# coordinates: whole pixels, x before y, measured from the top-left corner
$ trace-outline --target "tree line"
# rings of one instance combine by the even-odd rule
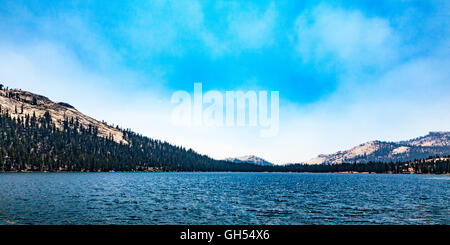
[[[235,164],[223,161],[218,161],[197,153],[190,149],[169,144],[169,143],[144,137],[129,130],[122,130],[124,137],[130,144],[120,144],[113,141],[112,137],[99,137],[97,126],[91,125],[85,127],[79,123],[77,119],[67,118],[63,121],[61,127],[57,127],[52,120],[51,115],[47,112],[41,117],[26,114],[22,117],[12,118],[7,111],[2,111],[0,117],[0,171],[251,171],[255,170],[255,166],[250,164]]]
[[[215,160],[205,155],[198,154],[195,151],[161,141],[142,136],[129,130],[118,129],[122,131],[125,139],[129,144],[116,143],[111,137],[99,137],[97,126],[91,125],[86,127],[80,124],[76,118],[65,118],[60,127],[56,126],[48,112],[41,117],[27,114],[17,118],[12,118],[7,111],[0,111],[0,171],[82,171],[91,172],[100,171],[104,172],[111,171],[198,171],[285,172],[357,172],[380,173],[423,173],[448,174],[450,170],[449,157],[443,159],[432,158],[407,162],[385,163],[380,162],[331,164],[317,165],[293,164],[282,166],[261,166],[245,163],[236,163]]]
[[[442,157],[435,156],[424,159],[416,159],[412,161],[396,162],[379,162],[357,163],[322,164],[318,165],[296,164],[286,166],[279,169],[279,171],[304,172],[318,173],[322,172],[339,172],[362,173],[375,173],[398,174],[450,174],[450,156]]]

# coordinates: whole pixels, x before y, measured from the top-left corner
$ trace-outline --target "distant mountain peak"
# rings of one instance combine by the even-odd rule
[[[273,166],[274,164],[263,159],[259,157],[252,155],[248,155],[239,157],[231,158],[226,158],[225,161],[227,161],[235,163],[248,163],[263,166]]]
[[[306,162],[308,164],[335,164],[347,162],[352,163],[383,162],[389,162],[408,161],[416,159],[426,158],[432,156],[446,156],[450,155],[450,132],[440,131],[430,132],[427,135],[408,140],[396,142],[372,141],[367,142],[347,150],[341,151],[331,154],[322,154]]]

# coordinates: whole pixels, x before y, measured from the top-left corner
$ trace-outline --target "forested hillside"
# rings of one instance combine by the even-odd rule
[[[33,115],[25,115],[21,118],[11,118],[7,111],[2,111],[0,118],[0,171],[241,171],[258,170],[257,166],[246,164],[236,164],[223,161],[217,161],[193,151],[167,143],[141,136],[130,131],[123,131],[128,144],[117,143],[110,138],[98,136],[98,129],[94,126],[83,127],[75,118],[63,120],[63,126],[60,130],[53,124],[50,113],[45,113],[43,117],[37,117]]]

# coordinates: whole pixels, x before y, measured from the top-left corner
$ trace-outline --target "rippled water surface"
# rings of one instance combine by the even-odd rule
[[[357,174],[307,174],[285,173],[1,173],[0,178],[0,224],[445,224],[449,224],[450,177],[434,175],[379,175]]]

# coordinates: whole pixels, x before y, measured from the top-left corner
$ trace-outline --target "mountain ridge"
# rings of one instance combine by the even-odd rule
[[[98,136],[107,138],[111,138],[117,143],[128,144],[127,140],[124,137],[123,132],[117,129],[84,114],[78,111],[76,108],[69,104],[64,102],[55,102],[44,96],[17,89],[2,90],[0,92],[0,105],[3,111],[7,111],[12,118],[22,118],[26,115],[34,115],[37,117],[42,117],[47,111],[58,129],[63,127],[63,121],[68,119],[78,121],[78,123],[86,127],[92,126],[98,128]]]
[[[450,132],[442,131],[430,131],[427,135],[418,137],[411,139],[394,142],[390,142],[377,140],[367,142],[346,150],[340,151],[330,154],[321,154],[314,158],[313,158],[306,162],[308,164],[337,164],[347,162],[355,163],[380,162],[391,162],[410,161],[416,159],[426,158],[430,156],[445,156],[450,155]]]
[[[134,137],[141,136],[132,132],[113,127],[83,114],[70,104],[63,102],[55,102],[44,96],[25,91],[18,89],[4,89],[0,85],[0,114],[5,114],[17,121],[21,121],[22,123],[30,118],[43,118],[48,117],[57,129],[61,131],[66,128],[68,123],[75,126],[79,131],[84,128],[91,132],[90,128],[95,128],[95,132],[96,136],[112,141],[121,145],[127,145],[131,144],[130,135]],[[431,131],[428,135],[417,137],[412,139],[395,142],[389,142],[376,140],[367,142],[359,145],[348,150],[341,151],[331,154],[321,154],[317,157],[305,162],[308,164],[327,164],[350,163],[387,162],[395,162],[410,161],[416,159],[423,159],[433,156],[446,156],[450,155],[450,132],[442,131]],[[222,161],[210,159],[204,159],[209,164],[215,162],[222,164],[229,163],[249,164],[258,166],[269,167],[275,165],[259,157],[250,155],[246,156],[233,158],[228,158]],[[155,141],[150,139],[146,143],[153,148],[155,144],[164,144],[174,148],[174,151],[185,152],[184,147],[177,147],[164,142]],[[148,156],[152,156],[151,150],[147,149]],[[189,157],[193,159],[197,157]]]
[[[276,165],[272,163],[265,160],[265,159],[252,155],[244,155],[246,156],[236,157],[232,157],[224,159],[226,161],[236,163],[248,163],[261,166],[272,166]]]

